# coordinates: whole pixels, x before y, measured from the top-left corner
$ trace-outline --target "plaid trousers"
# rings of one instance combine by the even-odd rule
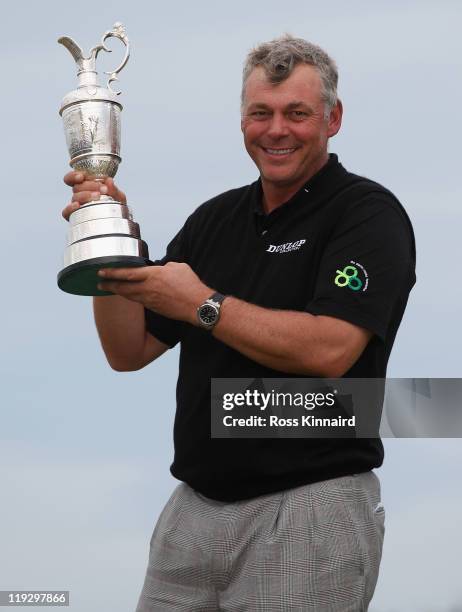
[[[158,519],[151,539],[147,573],[136,612],[366,612],[377,582],[383,544],[385,511],[380,501],[380,482],[375,473],[370,471],[318,482],[233,503],[208,499],[183,482],[176,487]]]

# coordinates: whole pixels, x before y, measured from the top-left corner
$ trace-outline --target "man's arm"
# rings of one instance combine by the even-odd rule
[[[215,337],[255,361],[272,369],[293,373],[334,378],[343,376],[358,359],[373,335],[370,331],[337,318],[325,316],[315,316],[305,312],[266,309],[243,301],[230,296],[225,299],[221,307],[220,318],[212,332]]]
[[[93,303],[94,317],[99,337],[108,362],[112,368],[118,371],[131,371],[140,369],[164,353],[170,347],[146,332],[146,328],[144,308],[139,304],[119,296],[106,296],[104,297],[94,297]],[[126,205],[126,195],[118,189],[111,178],[106,178],[104,182],[98,182],[81,172],[71,171],[64,178],[64,182],[73,188],[72,201],[62,210],[62,216],[66,219],[82,205],[91,200],[98,199],[101,194],[108,194],[118,201]]]
[[[144,308],[141,304],[129,300],[120,296],[93,297],[94,318],[101,344],[109,364],[115,371],[134,371],[142,368],[160,356],[168,350],[169,346],[158,340],[146,331]]]
[[[361,354],[373,334],[369,331],[340,319],[326,316],[315,316],[308,313],[264,308],[228,296],[223,303],[221,317],[212,333],[215,337],[258,363],[283,372],[328,377],[340,377],[352,366]],[[125,297],[164,316],[199,326],[196,315],[197,307],[214,293],[213,289],[202,283],[190,266],[184,263],[169,262],[165,266],[124,269],[106,269],[100,273],[102,281],[101,288]]]

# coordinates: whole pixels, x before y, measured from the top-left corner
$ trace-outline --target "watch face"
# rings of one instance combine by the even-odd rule
[[[208,304],[204,304],[200,309],[199,315],[201,320],[204,324],[209,325],[213,324],[216,320],[218,315],[217,309],[213,306]]]

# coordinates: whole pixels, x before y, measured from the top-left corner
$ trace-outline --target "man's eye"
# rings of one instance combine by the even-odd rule
[[[303,118],[307,116],[307,113],[303,111],[298,110],[294,110],[291,114],[294,118],[299,119]]]
[[[257,118],[264,118],[268,116],[268,115],[267,111],[255,111],[251,113],[251,116]]]

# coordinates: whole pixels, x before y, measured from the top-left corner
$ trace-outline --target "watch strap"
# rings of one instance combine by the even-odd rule
[[[222,306],[221,305],[226,296],[218,292],[215,292],[211,297],[206,300],[206,302],[213,302],[217,304],[218,306]]]

